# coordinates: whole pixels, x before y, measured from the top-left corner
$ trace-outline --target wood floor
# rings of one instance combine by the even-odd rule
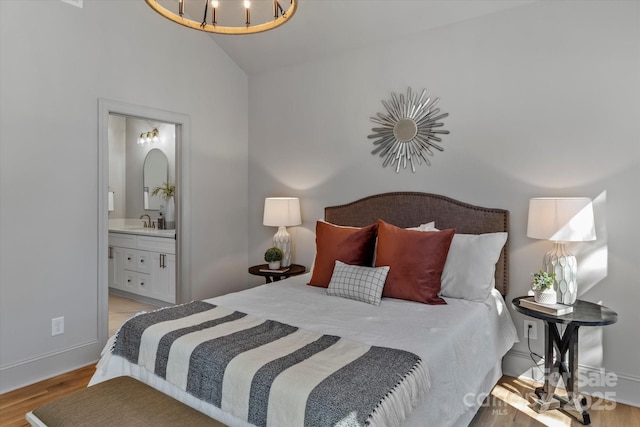
[[[529,381],[503,376],[469,425],[473,427],[505,427],[509,426],[536,427],[575,427],[583,425],[562,412],[554,410],[539,414],[529,408],[527,397],[531,396],[536,385]],[[0,427],[16,427],[29,426],[24,417],[26,413],[61,396],[86,387],[96,368],[92,365],[16,390],[0,395]],[[592,409],[590,413],[593,427],[640,427],[640,408],[612,402],[600,403],[601,410]],[[110,331],[115,331],[119,324],[139,311],[156,308],[119,297],[110,296]]]
[[[535,388],[540,385],[531,381],[511,377],[503,376],[492,390],[491,396],[487,397],[482,406],[470,424],[473,427],[505,427],[509,426],[528,427],[573,427],[582,426],[582,424],[559,410],[553,410],[538,414],[528,407],[530,401],[526,398],[533,396]],[[591,419],[591,425],[595,427],[640,427],[640,408],[613,402],[600,401],[595,404],[589,412]]]
[[[476,415],[469,426],[475,427],[509,427],[513,426],[532,427],[576,427],[582,425],[560,411],[554,410],[539,415],[527,407],[528,401],[523,397],[533,392],[534,386],[529,382],[511,377],[503,376]],[[16,427],[29,426],[24,417],[25,413],[68,393],[86,387],[95,369],[92,365],[24,388],[0,395],[0,427]],[[640,408],[633,407],[617,403],[614,410],[590,410],[593,427],[640,427]],[[609,402],[605,408],[614,404]]]
[[[25,419],[25,414],[41,406],[62,396],[86,387],[91,377],[95,371],[95,367],[91,365],[23,388],[0,395],[0,426],[7,427],[31,426]]]

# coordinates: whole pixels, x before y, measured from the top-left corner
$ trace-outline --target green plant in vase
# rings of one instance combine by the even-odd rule
[[[533,280],[531,287],[534,292],[534,301],[542,303],[553,304],[557,302],[556,292],[553,288],[555,280],[555,273],[548,273],[540,269],[539,272],[532,274]]]
[[[276,247],[271,248],[267,249],[264,256],[264,260],[269,264],[269,268],[274,270],[280,268],[280,263],[283,257],[283,253],[280,249]]]
[[[175,191],[176,187],[175,184],[170,184],[169,182],[165,182],[160,186],[158,186],[153,189],[151,195],[154,196],[160,195],[163,199],[167,200],[175,195]]]

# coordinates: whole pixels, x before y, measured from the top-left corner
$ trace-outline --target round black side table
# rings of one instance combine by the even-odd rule
[[[545,323],[545,383],[535,391],[540,400],[534,404],[534,410],[542,412],[548,409],[560,409],[574,417],[583,424],[587,425],[591,423],[588,411],[587,401],[578,391],[578,330],[580,326],[602,326],[612,324],[617,321],[617,313],[606,307],[582,300],[577,300],[573,307],[572,313],[556,316],[525,307],[520,304],[520,300],[528,297],[524,296],[512,299],[512,304],[515,310],[527,316],[542,319]],[[555,395],[557,380],[561,374],[567,389],[568,399]],[[563,324],[568,325],[563,335],[558,332],[557,324]],[[554,357],[554,347],[556,352]]]
[[[266,284],[271,283],[290,277],[302,274],[306,272],[306,268],[304,266],[296,264],[291,264],[286,271],[281,272],[271,271],[260,271],[263,270],[269,270],[268,264],[262,264],[249,267],[248,272],[253,275],[261,276],[265,277]]]

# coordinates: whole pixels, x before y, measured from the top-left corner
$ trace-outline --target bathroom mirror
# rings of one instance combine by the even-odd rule
[[[144,189],[143,197],[144,209],[156,211],[160,209],[160,205],[164,203],[160,195],[151,196],[153,189],[168,181],[169,166],[167,157],[163,151],[159,149],[152,149],[147,154],[144,161],[143,174],[143,184]]]

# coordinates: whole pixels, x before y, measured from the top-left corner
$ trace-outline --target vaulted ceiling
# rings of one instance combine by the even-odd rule
[[[329,0],[299,0],[299,7],[294,17],[283,26],[267,32],[249,35],[211,35],[219,46],[249,75],[281,67],[300,63],[354,49],[384,43],[390,40],[406,37],[439,27],[533,3],[534,0]]]

